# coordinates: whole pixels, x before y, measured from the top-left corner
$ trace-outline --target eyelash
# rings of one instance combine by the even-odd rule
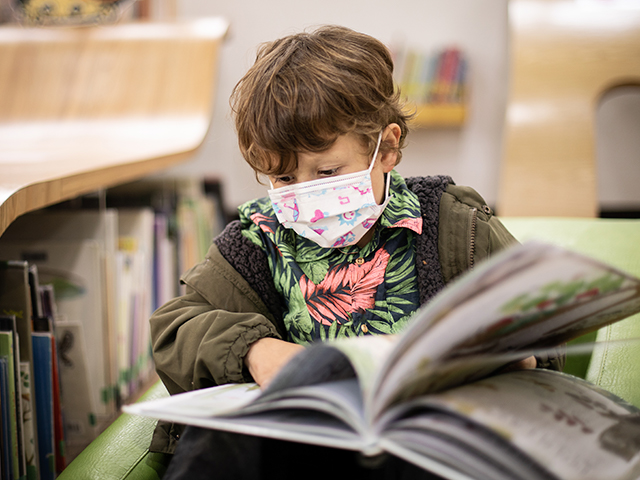
[[[336,174],[338,170],[338,168],[334,168],[332,169],[320,171],[318,173],[323,176],[332,176]]]
[[[282,177],[278,177],[274,180],[276,180],[276,183],[284,183],[284,184],[288,183],[292,181],[293,177],[288,176],[284,176]]]
[[[332,168],[334,169],[323,170],[318,172],[319,175],[324,177],[328,177],[336,175],[339,169],[340,168]],[[275,182],[280,183],[287,184],[293,181],[293,177],[289,176],[284,176],[280,177],[277,177]]]

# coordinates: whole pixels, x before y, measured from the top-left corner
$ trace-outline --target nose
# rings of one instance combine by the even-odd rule
[[[300,174],[296,175],[294,183],[298,184],[299,183],[303,183],[309,181],[314,180],[317,178],[310,174]]]

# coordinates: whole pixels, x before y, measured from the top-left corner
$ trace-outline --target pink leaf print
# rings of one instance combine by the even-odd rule
[[[405,227],[410,229],[414,231],[418,234],[422,234],[422,227],[423,225],[422,218],[407,218],[400,220],[392,225],[391,226],[392,228]]]
[[[372,260],[361,265],[354,264],[340,265],[331,268],[321,283],[316,285],[304,275],[300,279],[300,287],[310,314],[314,320],[324,325],[330,325],[335,321],[341,324],[348,321],[350,313],[362,311],[369,308],[373,308],[375,304],[375,294],[378,287],[383,281],[386,268],[390,255],[385,249],[379,249]]]
[[[271,219],[267,216],[261,213],[255,213],[250,216],[252,221],[264,231],[267,233],[274,233],[273,229],[267,224]]]

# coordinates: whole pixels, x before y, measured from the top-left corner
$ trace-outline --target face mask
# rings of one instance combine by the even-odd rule
[[[310,181],[269,190],[268,193],[278,220],[284,227],[293,229],[297,234],[313,241],[322,247],[342,247],[356,244],[375,223],[382,213],[389,201],[388,195],[390,175],[387,175],[385,199],[382,205],[378,205],[375,199],[371,179],[371,172],[377,156],[381,140],[380,133],[373,159],[368,169],[363,171]]]

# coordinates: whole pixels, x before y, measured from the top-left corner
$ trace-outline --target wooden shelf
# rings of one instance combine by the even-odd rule
[[[411,124],[416,127],[458,127],[464,124],[466,116],[466,106],[459,104],[424,104],[416,106],[416,116],[411,120]]]
[[[90,192],[142,177],[185,160],[200,146],[209,127],[219,47],[228,27],[227,22],[219,17],[181,23],[142,23],[79,28],[44,28],[0,27],[0,142],[0,236],[19,215]]]

